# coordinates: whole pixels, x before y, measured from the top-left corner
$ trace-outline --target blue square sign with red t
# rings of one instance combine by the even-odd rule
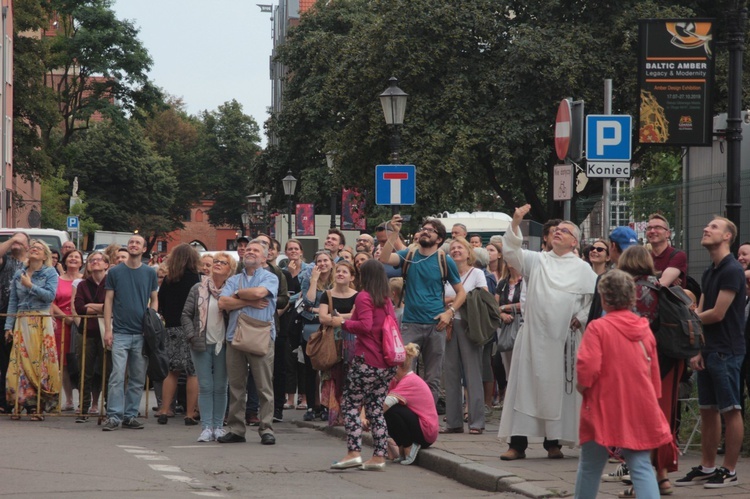
[[[414,205],[416,202],[416,169],[414,165],[376,165],[376,179],[375,183],[376,191],[376,205]]]

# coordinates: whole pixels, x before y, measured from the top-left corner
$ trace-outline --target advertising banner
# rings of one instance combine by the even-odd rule
[[[315,221],[314,204],[296,204],[296,236],[315,236]]]
[[[714,21],[710,19],[650,19],[639,21],[639,87],[640,93],[639,144],[657,144],[677,146],[691,146],[710,145],[713,125],[711,96],[714,72]]]
[[[342,189],[342,205],[341,230],[366,230],[366,225],[365,209],[366,203],[364,194],[356,189]]]

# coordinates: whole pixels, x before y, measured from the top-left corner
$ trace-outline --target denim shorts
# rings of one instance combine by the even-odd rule
[[[697,382],[699,405],[701,409],[717,409],[721,414],[736,409],[741,409],[740,388],[740,373],[744,355],[731,355],[712,352],[703,357],[705,369],[698,372]]]

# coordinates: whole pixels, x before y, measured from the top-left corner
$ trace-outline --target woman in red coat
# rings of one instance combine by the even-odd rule
[[[635,286],[631,277],[623,271],[613,270],[601,277],[598,288],[606,316],[591,322],[587,328],[579,349],[577,362],[578,390],[583,396],[580,420],[579,439],[582,446],[574,496],[578,499],[596,499],[602,471],[608,459],[607,447],[620,447],[630,472],[636,497],[659,498],[659,489],[650,461],[650,451],[672,441],[671,431],[658,402],[658,397],[661,392],[661,382],[655,340],[650,330],[648,320],[630,311],[635,301]]]

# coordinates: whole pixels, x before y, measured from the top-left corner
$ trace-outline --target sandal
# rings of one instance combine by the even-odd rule
[[[469,416],[468,412],[464,412],[463,417],[463,421],[466,423],[470,422],[469,421]]]
[[[11,420],[16,421],[20,420],[21,419],[21,415],[19,414],[11,414],[10,417]]]
[[[624,491],[619,494],[618,493],[618,498],[635,498],[636,496],[633,487],[629,487]]]
[[[307,410],[308,408],[307,404],[305,403],[301,403],[296,405],[296,410]]]
[[[464,428],[462,427],[450,428],[445,427],[447,428],[441,428],[439,431],[440,434],[459,434],[464,433]]]
[[[660,495],[672,495],[674,492],[673,488],[670,483],[667,487],[662,487],[662,484],[669,483],[669,477],[658,481]]]
[[[470,428],[469,430],[469,434],[474,435],[479,435],[483,434],[483,429],[481,428]]]
[[[30,418],[31,421],[44,421],[45,419],[46,418],[42,415],[37,414],[33,414]]]

